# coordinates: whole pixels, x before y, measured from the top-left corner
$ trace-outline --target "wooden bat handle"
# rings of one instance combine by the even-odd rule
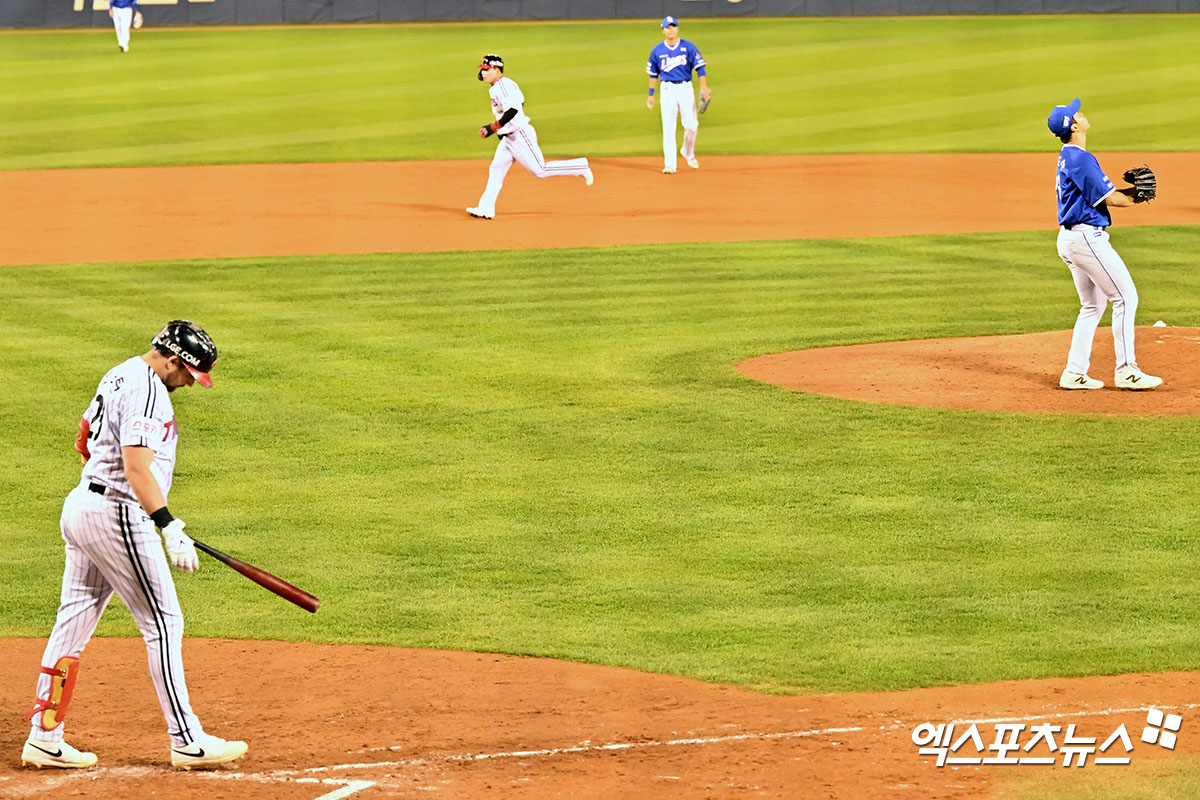
[[[194,547],[224,563],[251,580],[287,600],[312,613],[316,612],[321,602],[317,597],[260,568],[225,553],[198,540],[193,539]]]

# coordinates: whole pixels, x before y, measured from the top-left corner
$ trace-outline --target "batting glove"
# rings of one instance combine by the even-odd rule
[[[188,572],[195,572],[199,566],[199,561],[192,539],[183,533],[185,523],[180,519],[173,519],[162,531],[168,556],[172,565],[178,569]]]

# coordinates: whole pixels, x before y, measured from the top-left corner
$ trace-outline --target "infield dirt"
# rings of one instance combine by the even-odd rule
[[[1054,231],[1052,153],[707,157],[698,169],[662,176],[659,158],[594,159],[595,185],[587,188],[581,178],[536,179],[518,167],[509,172],[494,221],[469,218],[464,209],[476,203],[487,177],[486,161],[290,164],[114,169],[0,171],[0,265],[315,254],[545,248],[709,241],[737,241],[1032,230]],[[1100,155],[1102,163],[1129,164],[1151,162],[1163,178],[1163,195],[1149,207],[1124,213],[1117,225],[1196,224],[1200,217],[1194,198],[1166,186],[1200,186],[1200,153]],[[684,205],[661,200],[668,185],[674,197],[696,199]],[[113,213],[127,213],[129,227],[113,227]],[[961,202],[981,191],[987,195],[985,204]]]

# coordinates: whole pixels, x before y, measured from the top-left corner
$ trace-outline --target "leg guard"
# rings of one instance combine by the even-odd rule
[[[51,683],[49,697],[45,699],[37,698],[33,709],[25,717],[29,720],[40,713],[41,716],[37,723],[45,730],[49,731],[61,725],[71,701],[79,667],[79,657],[66,656],[59,659],[54,668],[41,667],[41,672],[51,676]]]

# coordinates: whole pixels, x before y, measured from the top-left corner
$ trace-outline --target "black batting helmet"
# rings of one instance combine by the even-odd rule
[[[498,55],[492,54],[488,54],[483,57],[478,67],[478,80],[482,81],[482,69],[494,67],[498,69],[503,73],[504,63],[502,58]]]
[[[173,320],[165,325],[151,340],[151,345],[161,354],[177,356],[201,386],[212,387],[212,380],[209,374],[218,359],[217,348],[209,335],[199,326],[189,320]]]

